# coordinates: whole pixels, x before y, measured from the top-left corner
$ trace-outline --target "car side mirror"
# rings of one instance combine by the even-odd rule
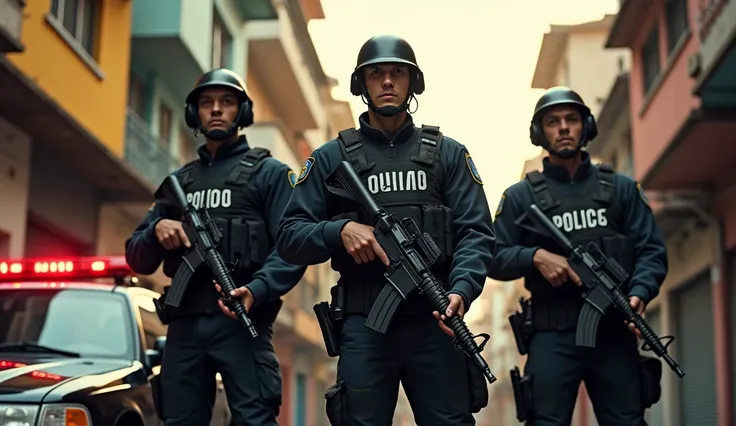
[[[166,341],[166,336],[160,336],[156,338],[153,349],[148,349],[145,353],[148,364],[151,368],[161,365]]]

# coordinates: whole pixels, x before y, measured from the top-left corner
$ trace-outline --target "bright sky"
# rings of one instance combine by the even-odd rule
[[[519,180],[524,161],[539,154],[539,149],[531,145],[528,135],[529,118],[541,91],[529,89],[542,39],[550,24],[573,24],[596,20],[618,10],[619,0],[322,0],[326,20],[310,22],[309,29],[325,72],[340,81],[332,95],[337,99],[350,101],[356,119],[367,108],[358,97],[350,96],[349,77],[354,67],[359,49],[366,40],[375,35],[389,33],[405,38],[413,47],[426,80],[426,91],[418,97],[419,109],[413,116],[416,124],[439,125],[443,133],[457,140],[468,148],[483,180],[492,213],[504,189]]]

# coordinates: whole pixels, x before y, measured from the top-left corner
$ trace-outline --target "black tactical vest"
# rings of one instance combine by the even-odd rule
[[[404,158],[392,158],[373,154],[367,157],[359,131],[353,128],[341,131],[338,138],[344,158],[351,162],[373,197],[389,214],[395,213],[398,219],[410,217],[415,221],[419,229],[431,236],[443,252],[431,269],[437,278],[446,283],[454,249],[454,240],[451,209],[443,205],[443,173],[439,158],[440,149],[443,138],[438,126],[422,126],[412,148]],[[347,252],[339,251],[332,256],[332,268],[341,274],[340,283],[347,282],[346,289],[349,293],[360,287],[354,283],[366,283],[366,310],[377,294],[369,290],[379,291],[384,284],[383,273],[386,267],[378,260],[368,264],[357,264]],[[363,224],[371,224],[369,219],[352,201],[340,199],[338,206],[339,214],[331,219],[349,218]],[[359,298],[348,294],[349,303]]]
[[[251,178],[261,167],[265,159],[271,156],[270,151],[262,148],[251,148],[244,154],[242,159],[236,164],[224,182],[220,179],[203,175],[199,169],[199,158],[182,167],[179,174],[179,180],[189,202],[197,209],[206,208],[210,216],[220,229],[223,235],[218,245],[218,251],[233,270],[233,277],[236,283],[248,282],[252,276],[264,264],[273,244],[261,213],[261,207],[252,188],[249,184]],[[164,263],[164,273],[172,278],[180,262],[180,258],[178,262]],[[202,272],[198,270],[194,276],[193,281],[200,277]]]
[[[633,245],[628,237],[621,232],[623,220],[619,206],[613,198],[615,171],[608,166],[602,165],[591,169],[593,176],[585,181],[576,193],[580,195],[562,198],[556,189],[563,185],[569,184],[546,178],[544,174],[538,171],[529,172],[525,177],[525,183],[532,194],[535,203],[574,244],[584,245],[591,241],[596,242],[607,255],[617,260],[630,274],[633,268]],[[527,287],[531,292],[538,308],[547,301],[557,302],[558,307],[564,301],[571,302],[571,317],[564,321],[575,321],[582,301],[578,287],[570,283],[566,284],[560,288],[554,288],[537,272],[524,280]],[[552,240],[537,233],[527,232],[525,246],[539,246],[550,252],[562,254],[561,248]]]

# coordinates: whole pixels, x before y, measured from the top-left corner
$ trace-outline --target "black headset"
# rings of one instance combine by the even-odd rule
[[[237,93],[237,97],[244,98],[240,104],[238,114],[234,122],[238,128],[247,127],[253,124],[254,120],[254,116],[252,107],[252,103],[247,94],[241,93]],[[190,96],[190,100],[185,104],[185,121],[188,127],[192,129],[199,129],[201,125],[198,115],[198,108],[196,103],[201,89],[194,93]],[[224,85],[220,87],[230,88],[230,86]]]
[[[583,116],[583,133],[581,141],[582,142],[581,146],[585,146],[598,135],[597,125],[595,119],[587,106],[583,106],[576,103],[566,103],[569,105],[573,105],[579,108]],[[545,147],[549,142],[547,141],[543,131],[539,123],[539,121],[543,112],[546,108],[544,108],[538,112],[532,120],[530,126],[530,138],[533,145],[541,147]],[[556,105],[566,105],[565,101],[560,103],[546,106],[549,107]]]

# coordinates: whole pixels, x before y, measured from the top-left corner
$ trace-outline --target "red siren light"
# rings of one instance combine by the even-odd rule
[[[51,280],[64,280],[121,277],[133,274],[126,261],[124,256],[101,256],[99,257],[86,257],[63,259],[44,258],[9,260],[0,259],[0,281],[6,282],[10,281]]]

